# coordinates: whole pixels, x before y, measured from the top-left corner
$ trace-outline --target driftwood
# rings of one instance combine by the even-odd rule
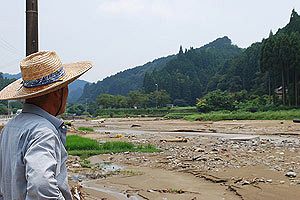
[[[82,186],[78,185],[75,186],[74,185],[71,189],[71,191],[73,198],[73,199],[78,200],[84,200],[84,198],[82,190]]]
[[[300,119],[293,119],[293,122],[296,123],[300,123]]]
[[[189,141],[185,138],[176,138],[172,139],[161,139],[160,142],[185,142]]]
[[[132,123],[131,128],[136,127],[141,127],[141,125],[137,124],[133,124]]]

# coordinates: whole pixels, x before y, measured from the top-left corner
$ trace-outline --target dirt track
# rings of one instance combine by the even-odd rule
[[[84,178],[86,174],[103,174],[103,168],[95,168],[91,170],[70,167],[70,175],[82,174],[87,199],[215,199],[292,199],[299,199],[300,193],[300,144],[299,139],[300,125],[289,121],[234,121],[212,122],[191,122],[180,120],[163,120],[152,118],[142,118],[138,119],[114,119],[93,121],[76,121],[72,123],[76,126],[92,126],[98,132],[82,135],[100,140],[120,140],[131,141],[138,144],[151,143],[159,147],[163,152],[150,154],[142,153],[125,153],[110,155],[98,155],[90,158],[92,164],[107,163],[112,163],[122,166],[122,170],[107,176],[95,176],[91,178]],[[115,138],[116,134],[124,134],[123,138]],[[286,177],[287,172],[297,177]],[[168,142],[171,141],[179,141],[184,138],[183,142]]]

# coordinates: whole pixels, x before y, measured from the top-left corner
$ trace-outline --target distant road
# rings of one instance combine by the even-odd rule
[[[9,120],[10,119],[13,117],[11,115],[10,117],[6,115],[0,115],[0,126],[2,124],[6,124]]]

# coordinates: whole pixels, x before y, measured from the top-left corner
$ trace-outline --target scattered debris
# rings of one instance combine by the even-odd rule
[[[159,141],[164,142],[185,142],[189,141],[185,138],[176,138],[174,139],[162,139]]]
[[[196,147],[195,152],[205,152],[205,149],[201,148],[197,148]]]
[[[136,127],[140,127],[142,126],[137,124],[133,124],[132,123],[131,128]]]
[[[292,171],[289,171],[284,175],[290,178],[295,178],[297,176],[296,172]]]
[[[293,119],[293,122],[296,123],[300,123],[300,119]]]
[[[77,200],[84,200],[83,192],[80,190],[82,190],[82,186],[80,185],[76,185],[71,188],[71,192],[73,196],[74,199]]]
[[[115,138],[123,138],[125,136],[122,134],[117,134],[116,133]]]
[[[183,132],[181,133],[188,132],[203,132],[207,129],[196,130],[190,129],[180,129],[176,130],[172,130],[171,132]]]
[[[214,122],[208,125],[203,125],[197,121],[197,126],[189,127],[186,125],[178,128],[169,122],[169,129],[177,133],[154,131],[142,130],[149,127],[147,123],[144,119],[140,122],[132,119],[125,119],[131,121],[120,125],[120,130],[126,129],[123,134],[118,134],[118,126],[117,128],[109,122],[107,127],[101,131],[111,135],[111,138],[124,138],[121,140],[129,140],[138,144],[151,144],[157,146],[162,152],[147,154],[130,152],[118,153],[102,156],[109,162],[129,166],[133,166],[157,168],[185,173],[189,173],[197,177],[226,187],[237,195],[245,194],[240,190],[266,190],[265,184],[269,184],[267,188],[284,187],[293,187],[300,184],[300,180],[295,179],[300,171],[300,157],[298,154],[300,150],[300,139],[293,135],[300,135],[299,130],[295,128],[296,124],[291,128],[293,122],[286,122],[276,121],[272,123],[277,126],[272,133],[264,127],[259,129],[253,125],[244,125],[239,122],[223,125],[228,122]],[[93,179],[107,178],[103,173],[106,168],[102,168],[93,166],[85,172],[84,176],[78,176],[75,180],[82,181]],[[185,191],[181,190],[162,189],[158,190],[149,189],[148,192],[153,193],[168,193],[172,192],[178,194]],[[76,172],[81,170],[77,160],[73,160],[68,166]],[[101,140],[105,139],[110,140],[102,134],[94,134]],[[128,130],[128,126],[135,127],[142,127],[144,129]],[[121,170],[111,173],[117,176],[122,175]],[[216,130],[217,134],[210,134],[211,130]],[[185,134],[186,130],[196,133]],[[152,127],[155,130],[160,128]],[[265,122],[257,122],[261,124]],[[108,128],[112,125],[112,129]],[[142,131],[140,135],[138,131]]]
[[[172,189],[151,189],[146,191],[154,193],[153,192],[165,193],[178,194],[190,193],[193,194],[202,194],[198,192],[188,191],[187,191],[180,189],[174,189],[170,188]]]
[[[105,119],[99,119],[98,122],[100,123],[104,123],[105,121]]]

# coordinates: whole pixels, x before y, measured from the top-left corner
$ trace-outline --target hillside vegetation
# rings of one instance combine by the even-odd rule
[[[211,92],[217,90],[233,93],[244,91],[251,95],[268,95],[272,98],[273,103],[279,103],[284,105],[295,106],[299,105],[299,91],[300,47],[300,16],[293,9],[289,23],[283,28],[278,30],[274,35],[271,30],[269,37],[259,42],[254,43],[246,49],[242,49],[232,44],[231,40],[227,37],[219,38],[212,42],[199,48],[183,49],[181,46],[178,54],[164,58],[161,58],[145,65],[121,72],[91,85],[87,85],[81,98],[96,102],[97,97],[102,94],[109,94],[127,96],[130,91],[139,90],[141,93],[148,94],[160,91],[166,92],[170,97],[170,101],[166,102],[176,105],[195,105],[202,97]],[[148,104],[149,107],[156,105],[152,103]]]

